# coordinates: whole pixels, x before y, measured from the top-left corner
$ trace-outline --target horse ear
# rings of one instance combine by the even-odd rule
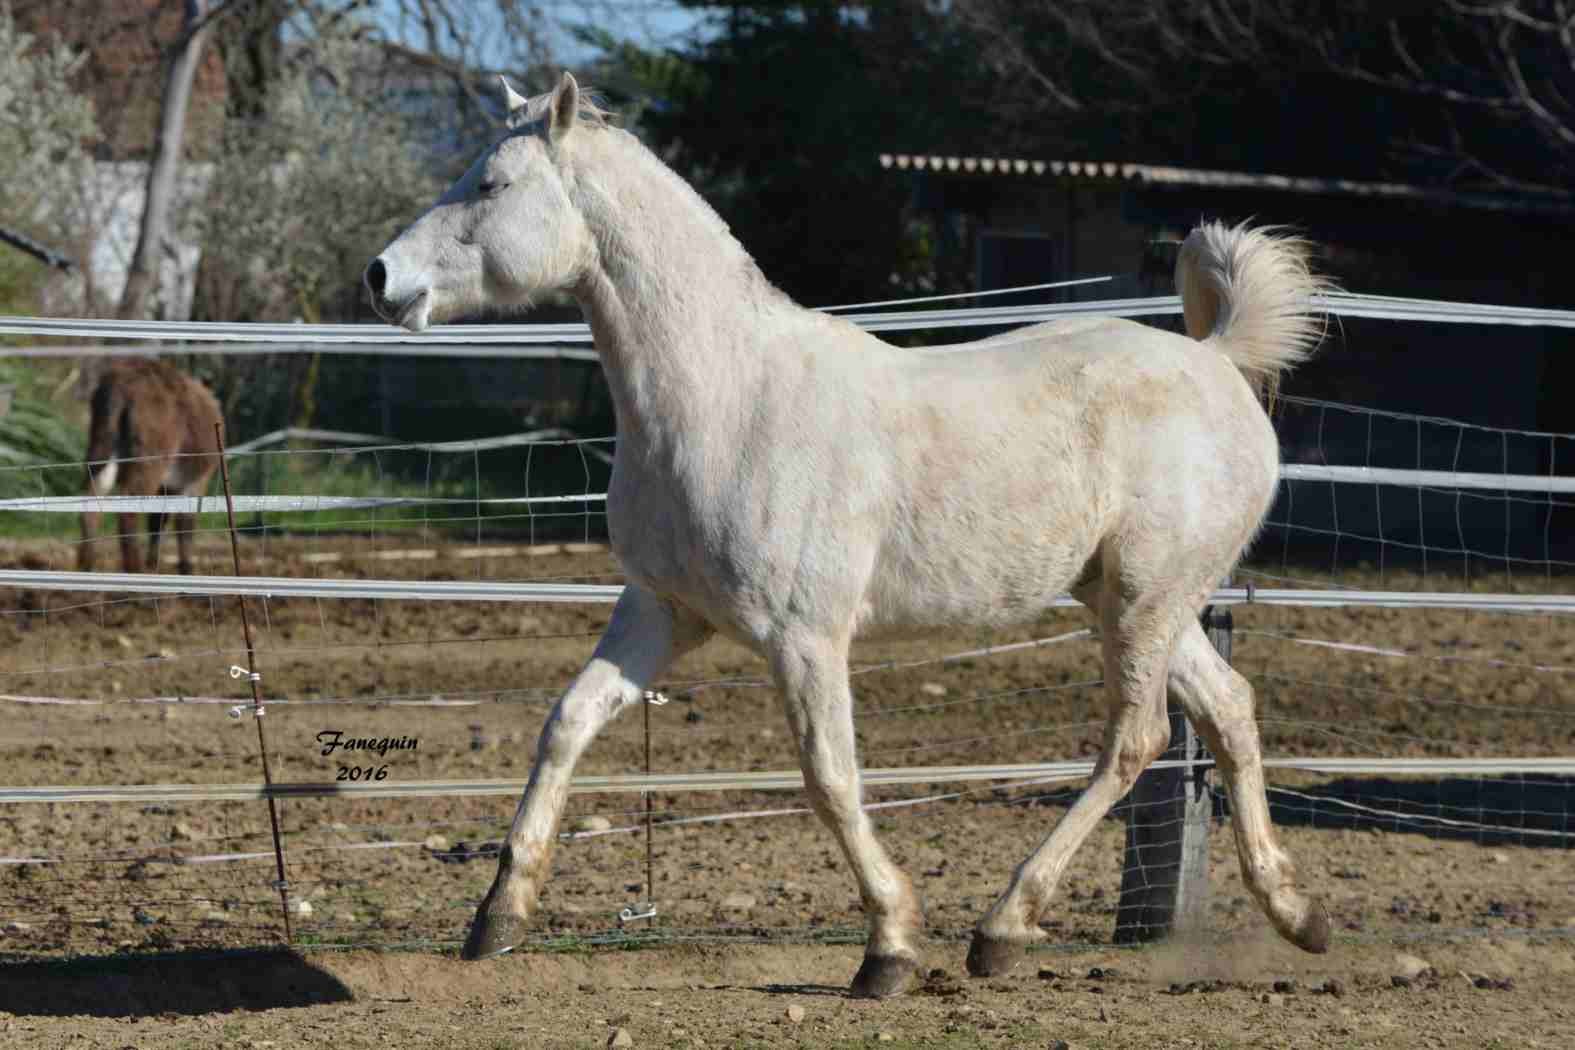
[[[500,74],[499,78],[503,89],[507,115],[512,116],[519,110],[527,105],[527,99],[515,91],[504,76]]]
[[[559,83],[553,91],[549,108],[549,137],[555,141],[572,128],[578,118],[579,104],[579,89],[575,79],[569,72],[564,71]]]

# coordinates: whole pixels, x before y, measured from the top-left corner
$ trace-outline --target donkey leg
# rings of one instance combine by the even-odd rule
[[[1233,827],[1244,881],[1280,935],[1307,952],[1322,953],[1329,949],[1330,925],[1323,902],[1300,893],[1295,886],[1294,863],[1276,842],[1267,803],[1251,685],[1219,656],[1209,643],[1200,625],[1193,621],[1182,631],[1170,664],[1170,688],[1214,754],[1230,795]]]
[[[142,555],[139,542],[141,536],[140,527],[140,515],[133,513],[119,513],[117,517],[122,557],[122,565],[124,573],[139,573],[143,570]]]
[[[97,559],[97,539],[101,514],[96,510],[83,511],[80,518],[82,542],[78,550],[78,571],[91,571],[95,566]],[[103,497],[111,494],[117,482],[118,464],[112,460],[105,462],[91,463],[88,468],[88,480],[84,493],[89,497]],[[91,458],[95,450],[90,447],[89,452]]]
[[[149,459],[124,464],[121,470],[119,492],[127,496],[154,496],[160,492],[160,475],[163,468]],[[143,571],[142,552],[140,548],[141,526],[140,515],[130,512],[123,512],[118,515],[123,571],[127,573],[137,573]],[[149,515],[150,523],[156,528],[158,523],[155,515]],[[157,571],[156,562],[152,568]]]
[[[168,516],[159,510],[148,514],[148,539],[147,562],[150,571],[156,573],[160,571],[159,549],[162,529]],[[167,491],[161,490],[161,495],[168,495]]]
[[[596,734],[625,707],[640,702],[651,683],[666,670],[673,658],[703,642],[710,632],[706,626],[632,584],[621,597],[592,658],[556,704],[541,732],[533,771],[501,853],[495,881],[478,908],[460,956],[468,960],[482,959],[511,950],[525,937],[527,919],[548,872],[551,853],[575,763]]]
[[[992,976],[1008,972],[1021,962],[1029,945],[1045,937],[1037,922],[1049,905],[1059,880],[1074,853],[1114,804],[1131,789],[1140,773],[1163,752],[1169,741],[1169,724],[1165,708],[1165,667],[1179,609],[1172,603],[1144,600],[1126,605],[1107,596],[1099,602],[1103,637],[1104,674],[1108,708],[1104,745],[1087,787],[1041,845],[1016,870],[1006,892],[978,923],[966,960],[968,971],[975,976]]]
[[[80,517],[82,539],[77,552],[77,571],[94,571],[97,559],[97,538],[101,514],[96,511],[84,511]]]
[[[178,572],[189,575],[193,572],[192,549],[196,518],[195,514],[176,514],[173,518],[178,554]]]
[[[918,941],[924,924],[921,906],[909,878],[889,857],[874,835],[873,825],[861,804],[861,782],[856,753],[851,697],[847,675],[847,643],[802,638],[773,653],[772,663],[799,753],[809,802],[834,834],[857,879],[870,929],[863,963],[851,983],[850,994],[860,997],[885,998],[903,993],[919,965]]]

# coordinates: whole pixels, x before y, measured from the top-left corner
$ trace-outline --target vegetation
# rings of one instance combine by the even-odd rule
[[[72,79],[85,57],[52,38],[41,39],[18,28],[8,1],[0,4],[0,224],[56,247],[80,247],[88,226],[87,191],[90,158],[86,145],[97,135],[92,102],[74,89]],[[43,290],[47,272],[42,264],[5,246],[0,248],[0,309],[9,311],[37,298]]]
[[[10,410],[0,414],[0,498],[71,494],[80,490],[84,478],[80,467],[64,466],[45,469],[44,464],[77,464],[85,457],[86,435],[82,428],[66,418],[50,400],[50,392],[39,371],[16,359],[0,359],[0,401],[4,401],[6,388],[10,388]],[[22,515],[4,515],[20,523]]]
[[[1089,158],[1406,181],[1459,188],[1560,187],[1575,164],[1575,87],[1567,83],[1571,40],[1529,0],[1490,5],[1379,0],[1333,6],[1318,0],[1030,0],[731,2],[680,0],[695,28],[659,45],[638,26],[646,6],[608,0],[545,12],[524,0],[251,0],[212,6],[212,36],[195,78],[186,155],[188,190],[170,220],[184,242],[202,248],[192,316],[223,321],[368,321],[358,276],[367,257],[431,200],[499,126],[495,74],[504,70],[523,92],[542,88],[565,58],[567,19],[575,18],[576,71],[717,208],[775,283],[806,305],[968,289],[974,276],[955,186],[944,210],[923,199],[923,186],[880,168],[881,152]],[[0,246],[0,311],[110,313],[87,252],[120,202],[96,190],[91,161],[146,160],[154,143],[163,74],[181,25],[177,4],[109,16],[96,0],[6,0],[0,16],[0,221],[82,260],[79,279],[63,283],[33,259]],[[236,439],[292,424],[345,425],[377,380],[301,355],[274,358],[193,356],[190,363],[219,396]],[[515,426],[522,413],[514,404],[489,417],[465,416],[461,426]],[[115,98],[138,96],[137,120]]]
[[[908,210],[908,189],[876,163],[881,151],[971,150],[992,143],[987,69],[970,36],[939,6],[916,3],[849,5],[826,1],[800,4],[732,4],[716,8],[708,32],[681,49],[655,52],[605,34],[589,36],[606,54],[605,81],[622,104],[635,103],[641,134],[718,209],[773,282],[805,304],[819,305],[960,287],[966,275],[940,272],[934,247],[941,234]]]

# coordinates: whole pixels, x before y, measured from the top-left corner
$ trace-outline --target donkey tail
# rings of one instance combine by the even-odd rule
[[[1234,362],[1259,393],[1271,398],[1283,373],[1308,357],[1321,339],[1327,323],[1309,300],[1313,295],[1332,290],[1332,283],[1313,273],[1308,262],[1312,246],[1304,239],[1279,234],[1274,228],[1248,228],[1246,223],[1232,227],[1211,221],[1194,228],[1182,244],[1176,266],[1176,286],[1181,296],[1187,335],[1209,343]]]
[[[121,384],[113,380],[113,375],[106,375],[100,379],[91,396],[91,412],[87,452],[88,468],[88,491],[90,495],[107,495],[116,485],[118,467],[117,457],[124,455],[123,427],[125,412],[130,405]]]

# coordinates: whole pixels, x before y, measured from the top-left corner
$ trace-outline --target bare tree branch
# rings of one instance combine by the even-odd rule
[[[172,52],[161,109],[160,124],[148,173],[146,194],[137,243],[118,310],[120,318],[143,318],[148,296],[154,286],[179,175],[190,91],[213,22],[207,0],[187,0],[185,7],[185,30]]]
[[[1439,102],[1438,125],[1451,121],[1455,133],[1433,143],[1439,152],[1460,148],[1466,169],[1504,174],[1502,165],[1483,162],[1486,141],[1471,143],[1484,129],[1520,126],[1541,138],[1552,166],[1575,173],[1575,6],[1568,0],[1444,0],[1432,6],[1394,0],[1150,0],[954,0],[955,12],[990,42],[1004,71],[1025,77],[1044,92],[1044,110],[1122,111],[1171,104],[1176,94],[1189,92],[1188,78],[1201,82],[1205,68],[1234,68],[1289,82],[1298,72],[1331,75],[1388,93]],[[1477,130],[1465,134],[1460,117],[1476,112]],[[1079,65],[1100,71],[1100,76],[1072,76]]]

